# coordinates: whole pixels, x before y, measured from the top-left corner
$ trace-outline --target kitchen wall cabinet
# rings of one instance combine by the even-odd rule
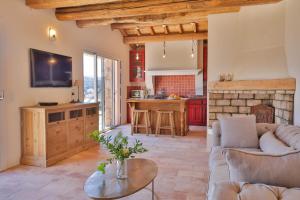
[[[207,119],[207,100],[205,99],[191,99],[193,100],[189,100],[187,104],[188,104],[188,121],[189,125],[206,126],[207,122],[206,117]]]
[[[144,82],[145,80],[145,50],[143,49],[139,49],[137,50],[130,50],[129,73],[130,78],[130,82]],[[137,57],[138,54],[138,59]]]

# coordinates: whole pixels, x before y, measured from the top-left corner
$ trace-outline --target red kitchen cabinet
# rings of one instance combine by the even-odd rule
[[[207,100],[205,99],[198,99],[196,100],[189,100],[188,103],[188,121],[189,125],[206,126],[207,124]]]
[[[140,49],[138,50],[130,50],[129,70],[130,82],[144,82],[145,80],[145,51],[144,49]],[[137,60],[137,56],[138,54],[138,58]]]
[[[204,45],[203,50],[203,80],[206,81],[207,81],[207,62],[208,56],[207,52],[208,50],[207,45]]]

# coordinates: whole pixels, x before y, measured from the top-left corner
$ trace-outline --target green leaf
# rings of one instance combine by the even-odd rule
[[[91,133],[90,134],[90,138],[97,142],[100,142],[100,138],[99,137],[101,133],[99,130],[96,130]]]
[[[107,163],[101,163],[97,168],[98,171],[102,172],[102,174],[105,174],[107,172],[105,170]]]
[[[111,135],[109,136],[100,132],[101,131],[94,131],[91,135],[92,138],[96,141],[101,143],[112,155],[112,157],[106,160],[110,163],[115,159],[119,160],[123,160],[125,159],[133,156],[132,154],[144,153],[148,150],[143,147],[143,145],[140,141],[136,139],[134,144],[130,148],[127,136],[123,136],[122,132],[120,132],[113,138]],[[105,173],[105,167],[107,163],[103,163],[98,166],[98,170],[102,172],[103,173]]]

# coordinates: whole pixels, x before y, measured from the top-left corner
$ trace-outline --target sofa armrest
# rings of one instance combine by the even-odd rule
[[[258,200],[258,199],[265,200],[294,200],[299,199],[300,193],[300,188],[290,188],[290,189],[282,187],[271,186],[263,184],[254,184],[225,181],[223,182],[219,182],[214,184],[210,194],[208,194],[208,200],[237,200],[241,199]]]
[[[213,148],[215,146],[220,146],[221,144],[221,130],[220,123],[218,122],[214,122],[212,125],[212,144]]]

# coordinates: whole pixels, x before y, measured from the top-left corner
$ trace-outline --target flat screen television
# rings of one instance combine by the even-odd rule
[[[31,74],[31,87],[72,87],[72,58],[67,56],[61,55],[56,54],[43,51],[34,49],[30,49]]]

